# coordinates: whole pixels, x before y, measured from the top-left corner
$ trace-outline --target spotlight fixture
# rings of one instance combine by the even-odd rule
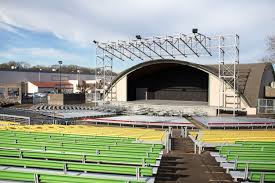
[[[192,33],[195,33],[193,34],[198,33],[198,29],[197,28],[193,28],[192,31]]]
[[[136,39],[142,40],[140,39],[142,39],[140,35],[136,35]]]

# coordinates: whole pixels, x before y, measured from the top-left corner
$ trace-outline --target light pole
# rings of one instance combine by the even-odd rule
[[[58,61],[58,62],[60,66],[59,72],[60,74],[60,89],[59,87],[60,90],[60,94],[61,92],[61,67],[63,62],[62,61]]]
[[[78,68],[77,73],[77,79],[79,84],[79,80],[80,78],[79,79],[80,75],[80,70]]]
[[[40,75],[42,73],[40,73],[42,70],[40,67],[39,71],[39,83],[40,81],[41,77],[40,79],[41,76]]]

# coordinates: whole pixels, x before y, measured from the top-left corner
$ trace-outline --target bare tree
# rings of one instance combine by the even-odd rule
[[[261,60],[264,62],[269,62],[275,64],[275,35],[271,36],[270,35],[267,39],[267,49],[268,55]]]
[[[271,60],[274,61],[275,61],[275,34],[274,36],[270,36],[269,38],[268,45],[268,49],[270,56]]]
[[[94,86],[92,84],[88,84],[84,81],[80,82],[77,86],[78,90],[80,90],[80,93],[88,93],[88,91],[93,90]]]

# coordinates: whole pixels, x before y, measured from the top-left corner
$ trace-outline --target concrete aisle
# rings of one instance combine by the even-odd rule
[[[197,155],[193,154],[193,142],[188,138],[179,138],[179,131],[174,130],[175,135],[172,139],[172,151],[168,154],[163,156],[161,163],[158,173],[156,177],[156,183],[180,183],[184,182],[189,183],[225,183],[223,182],[229,183],[233,182],[231,176],[224,171],[215,160],[215,159],[210,156],[209,152],[205,152],[201,155]]]

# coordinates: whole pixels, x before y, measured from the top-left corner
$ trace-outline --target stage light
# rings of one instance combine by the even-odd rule
[[[198,29],[197,28],[193,28],[192,31],[192,33],[198,33]]]
[[[140,35],[136,35],[136,39],[142,40],[140,39],[142,39]]]

